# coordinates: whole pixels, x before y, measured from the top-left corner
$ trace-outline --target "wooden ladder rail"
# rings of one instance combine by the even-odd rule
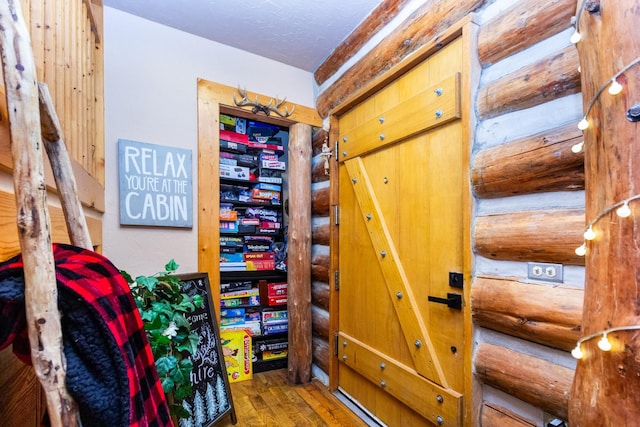
[[[63,352],[60,316],[57,305],[57,289],[50,231],[50,219],[47,207],[42,150],[43,142],[51,163],[71,242],[75,245],[88,249],[92,249],[88,228],[77,194],[77,187],[62,134],[61,127],[46,84],[37,84],[36,70],[27,27],[22,14],[19,0],[0,1],[0,47],[9,116],[19,240],[22,253],[25,284],[25,309],[34,370],[45,392],[49,417],[52,426],[78,426],[78,413],[76,404],[66,390],[66,364]]]

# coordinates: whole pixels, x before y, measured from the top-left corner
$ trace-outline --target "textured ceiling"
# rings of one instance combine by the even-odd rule
[[[250,52],[308,71],[314,71],[342,40],[356,28],[382,0],[174,0],[103,0],[104,5],[171,27]]]

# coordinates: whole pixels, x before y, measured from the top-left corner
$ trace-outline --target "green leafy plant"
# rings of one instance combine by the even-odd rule
[[[125,271],[120,271],[129,284],[133,297],[140,312],[153,354],[157,371],[165,394],[169,397],[171,414],[177,418],[185,418],[191,416],[182,405],[182,400],[192,394],[191,372],[193,366],[189,356],[197,351],[198,335],[192,331],[185,314],[202,305],[203,299],[199,294],[191,297],[181,291],[182,283],[175,273],[179,266],[173,259],[164,266],[165,270],[150,276],[138,276],[135,280]]]

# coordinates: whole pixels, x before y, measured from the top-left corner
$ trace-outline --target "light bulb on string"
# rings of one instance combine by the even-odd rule
[[[614,95],[620,94],[623,89],[623,86],[617,82],[616,78],[613,78],[608,90],[609,94]]]
[[[623,205],[616,210],[616,214],[620,217],[625,218],[630,216],[631,215],[631,211],[628,204],[628,201],[625,201]]]
[[[593,226],[589,226],[587,230],[584,233],[584,238],[587,240],[594,240],[596,237],[596,235],[592,227]]]
[[[580,343],[578,343],[575,348],[571,351],[571,355],[576,359],[582,359],[584,355],[581,349],[581,347]]]
[[[571,35],[570,39],[571,43],[576,44],[580,41],[582,37],[578,30],[576,29],[574,33]]]
[[[584,144],[584,141],[578,142],[580,143],[575,144],[571,147],[571,151],[576,154],[582,152]]]
[[[598,347],[603,351],[610,351],[612,347],[612,346],[607,337],[607,333],[605,332],[602,337],[598,342]]]
[[[585,256],[586,254],[586,245],[583,243],[582,245],[575,249],[575,251],[576,255],[581,256]]]
[[[589,122],[586,117],[582,117],[584,118],[578,123],[578,127],[580,130],[584,130],[588,128],[589,126]]]

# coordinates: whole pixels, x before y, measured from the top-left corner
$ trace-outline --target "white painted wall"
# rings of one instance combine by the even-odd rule
[[[163,26],[111,8],[105,7],[104,12],[105,102],[105,196],[106,210],[103,223],[104,254],[119,268],[126,270],[132,275],[151,274],[160,270],[173,257],[180,265],[179,273],[197,272],[197,79],[201,78],[235,87],[240,85],[251,91],[272,96],[286,97],[290,102],[313,107],[313,77],[311,73],[252,54]],[[194,229],[177,229],[146,227],[123,227],[119,225],[119,210],[117,144],[118,138],[191,149],[193,161],[194,215]]]

